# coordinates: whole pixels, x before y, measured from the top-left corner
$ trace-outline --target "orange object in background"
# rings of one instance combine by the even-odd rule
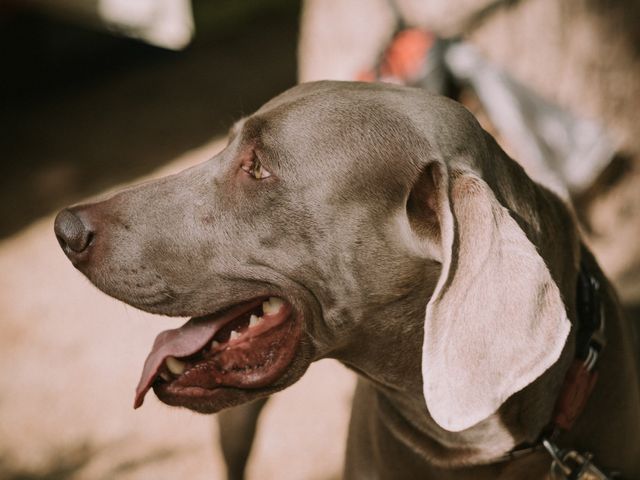
[[[411,28],[400,31],[396,34],[382,56],[381,64],[374,69],[361,72],[357,76],[357,80],[369,82],[379,80],[392,83],[411,84],[424,75],[428,53],[434,42],[435,38],[432,33],[418,28]]]

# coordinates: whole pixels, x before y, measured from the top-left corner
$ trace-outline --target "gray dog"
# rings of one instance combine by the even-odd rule
[[[464,108],[454,102],[413,89],[355,83],[323,82],[295,86],[234,126],[227,149],[209,161],[173,176],[125,190],[107,200],[63,210],[56,219],[55,232],[69,260],[103,292],[152,313],[194,317],[182,327],[159,335],[146,362],[136,396],[137,407],[151,387],[162,402],[208,413],[261,398],[295,383],[315,359],[335,357],[360,375],[351,416],[345,478],[540,479],[548,477],[552,458],[546,450],[566,460],[553,463],[555,473],[565,468],[596,470],[583,452],[593,452],[598,465],[616,469],[627,478],[640,478],[640,387],[627,327],[618,314],[615,297],[596,264],[581,242],[571,212],[558,198],[530,180]]]

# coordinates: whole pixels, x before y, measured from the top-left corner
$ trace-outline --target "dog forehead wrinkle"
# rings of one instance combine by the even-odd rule
[[[407,122],[406,117],[389,102],[381,102],[371,95],[362,102],[363,98],[353,98],[340,92],[323,91],[302,97],[296,96],[288,102],[283,100],[272,105],[268,104],[258,112],[259,118],[264,121],[262,131],[263,136],[269,131],[269,137],[281,137],[284,143],[291,144],[289,148],[302,146],[306,149],[310,146],[333,145],[341,143],[340,149],[360,141],[374,146],[379,139],[402,138]],[[361,91],[358,97],[363,97]]]
[[[457,147],[467,145],[467,135],[481,131],[473,115],[458,103],[443,97],[430,95],[419,89],[400,88],[388,85],[364,84],[326,81],[297,85],[264,106],[258,113],[274,110],[277,106],[284,106],[288,117],[298,117],[294,121],[303,125],[322,121],[332,113],[340,113],[331,117],[342,119],[342,125],[356,124],[365,116],[365,120],[374,121],[382,125],[401,117],[410,118],[429,139],[443,139],[437,145],[445,154],[450,153]]]

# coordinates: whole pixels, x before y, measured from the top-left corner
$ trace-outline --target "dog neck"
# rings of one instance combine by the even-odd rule
[[[573,356],[573,340],[568,342],[558,362],[534,382],[507,400],[496,413],[470,428],[460,432],[450,432],[439,426],[431,417],[426,406],[422,390],[421,355],[425,306],[424,292],[416,292],[416,297],[367,313],[368,318],[385,319],[377,328],[366,327],[353,332],[350,343],[331,355],[359,374],[361,380],[369,385],[377,407],[368,415],[375,415],[378,422],[386,427],[394,439],[412,452],[418,452],[427,463],[437,467],[455,467],[490,463],[523,442],[534,442],[548,422],[567,367]]]

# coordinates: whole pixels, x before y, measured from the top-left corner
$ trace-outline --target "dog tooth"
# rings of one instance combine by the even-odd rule
[[[264,319],[261,317],[256,316],[258,315],[252,314],[250,318],[249,326],[250,328],[259,324]]]
[[[238,332],[234,331],[231,331],[230,336],[230,340],[233,340],[240,337],[242,335]]]
[[[217,348],[220,344],[220,342],[213,340],[211,344],[211,348]]]
[[[282,307],[284,303],[282,299],[275,297],[270,297],[267,301],[263,302],[263,313],[272,315],[278,313]]]
[[[180,375],[184,372],[186,365],[185,363],[172,356],[168,356],[165,361],[166,365],[170,372],[176,375]]]
[[[168,382],[171,380],[171,376],[166,372],[164,372],[164,371],[160,373],[160,377],[164,380]]]

